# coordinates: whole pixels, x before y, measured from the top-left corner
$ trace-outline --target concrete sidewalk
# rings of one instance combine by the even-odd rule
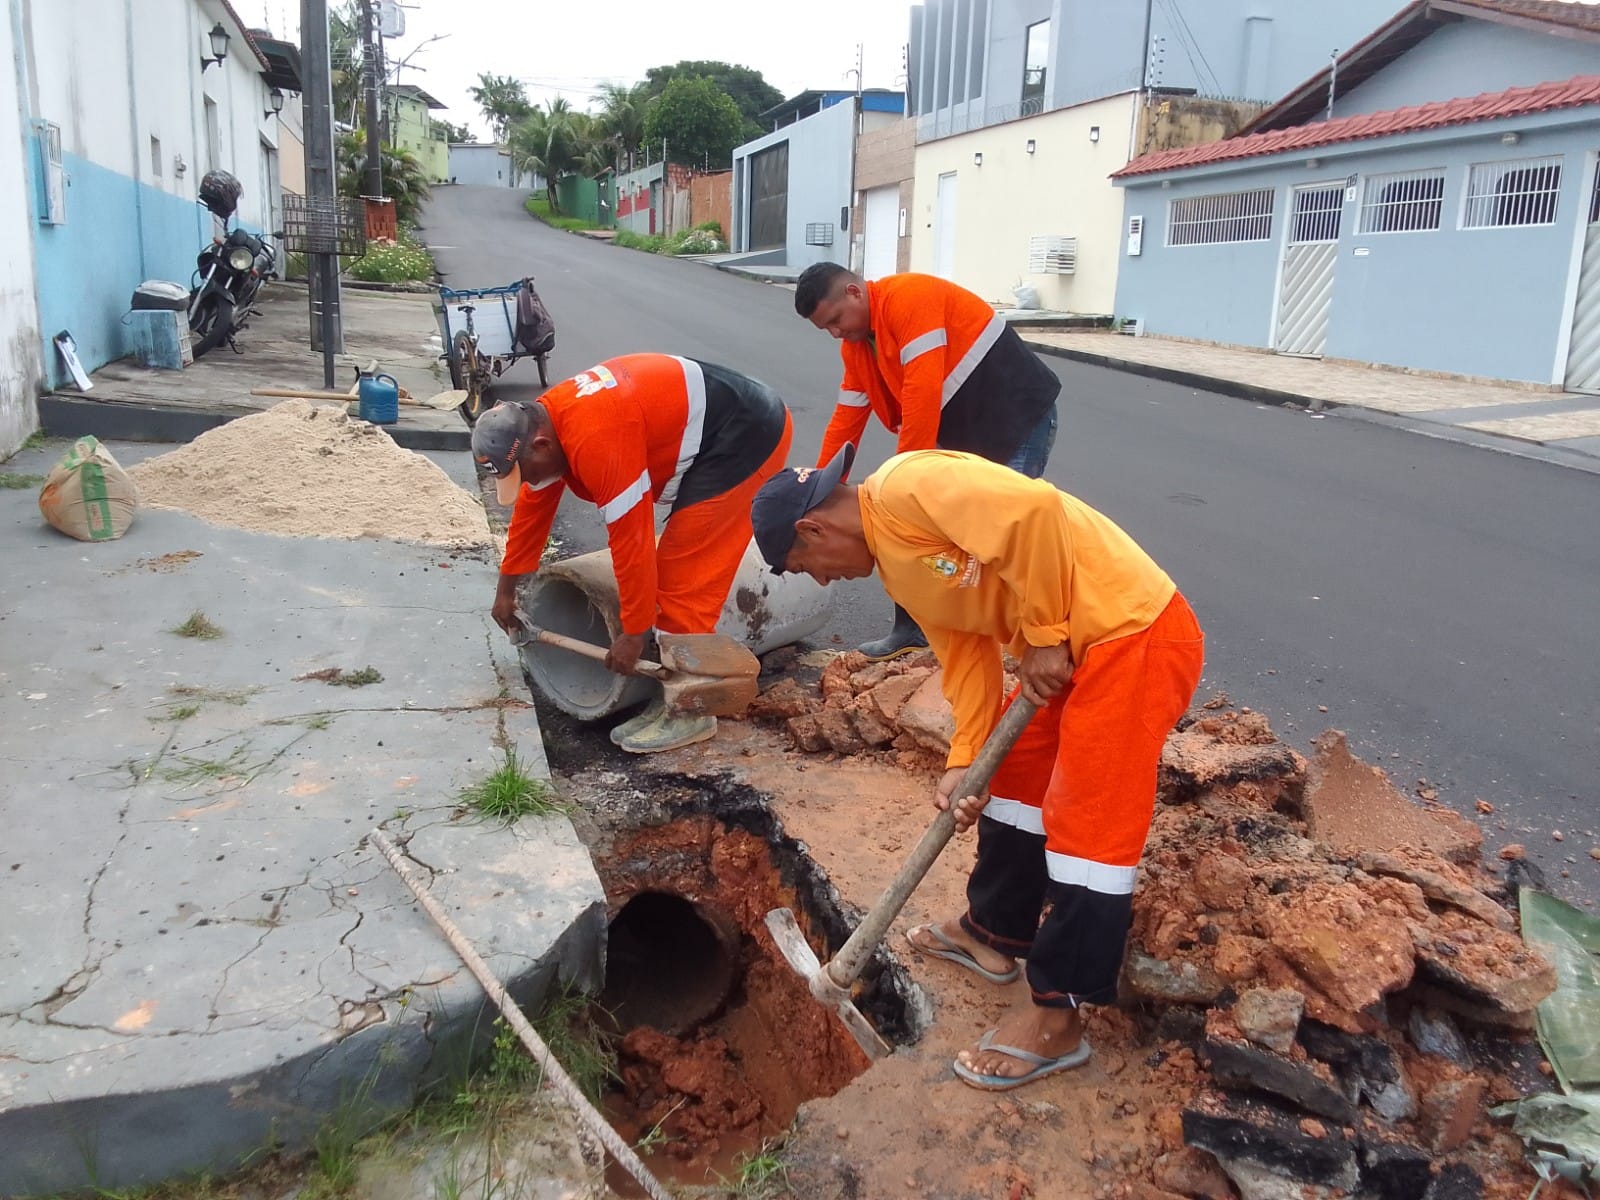
[[[233,418],[272,407],[282,399],[250,395],[258,387],[323,389],[323,355],[308,348],[308,293],[302,284],[274,282],[260,295],[260,313],[239,337],[240,355],[222,346],[181,371],[143,368],[131,357],[109,364],[92,374],[93,390],[83,394],[70,386],[40,398],[41,423],[53,436],[74,437],[89,433],[107,440],[186,441]],[[379,371],[391,376],[415,398],[426,399],[452,387],[441,353],[431,294],[369,291],[347,286],[342,291],[345,353],[336,356],[335,390],[346,391],[355,381],[357,371],[376,359]],[[413,450],[466,450],[471,433],[457,411],[401,404],[398,423],[383,427],[398,444]]]
[[[562,815],[491,824],[462,809],[459,797],[514,747],[531,774],[548,777],[539,730],[516,655],[486,615],[496,570],[493,552],[452,552],[377,538],[339,541],[245,533],[167,511],[143,510],[121,541],[79,544],[43,524],[31,488],[0,493],[0,755],[8,776],[0,816],[0,1195],[50,1194],[89,1187],[128,1189],[190,1171],[225,1171],[270,1146],[303,1147],[331,1118],[406,1108],[422,1084],[456,1070],[466,1041],[491,1029],[494,1012],[447,942],[363,835],[382,827],[431,875],[434,892],[522,1003],[535,1007],[559,979],[597,988],[602,971],[606,900],[586,850]],[[63,450],[59,444],[18,454],[5,469],[43,474]],[[306,676],[333,667],[381,674],[370,686],[344,688]],[[223,631],[214,641],[179,637],[172,630],[198,609]],[[447,455],[458,482],[473,482],[466,454]],[[167,447],[113,446],[124,463]]]
[[[1151,336],[1133,337],[1111,333],[1029,330],[1022,336],[1039,351],[1210,391],[1276,404],[1289,403],[1316,409],[1348,408],[1389,417],[1411,429],[1483,443],[1501,439],[1548,448],[1569,464],[1600,471],[1600,396],[1575,395],[1516,385],[1447,378],[1349,362],[1298,358],[1261,351]]]

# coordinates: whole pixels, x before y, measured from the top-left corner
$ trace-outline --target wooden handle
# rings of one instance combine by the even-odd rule
[[[609,650],[585,641],[548,631],[525,623],[530,635],[537,641],[573,652],[597,661],[604,661]],[[660,664],[647,660],[640,660],[635,664],[634,673],[661,680],[672,678],[672,672]]]
[[[981,793],[1038,709],[1019,694],[1003,715],[952,793],[952,808],[940,811],[887,889],[825,969],[831,981],[845,989],[855,981],[888,928],[955,832],[954,799]]]
[[[321,399],[348,402],[352,397],[346,393],[326,390],[259,387],[251,390],[250,395],[267,397]]]

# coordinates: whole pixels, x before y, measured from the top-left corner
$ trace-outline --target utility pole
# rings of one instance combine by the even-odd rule
[[[375,11],[377,0],[360,0],[364,67],[363,69],[367,152],[365,194],[374,199],[382,199],[381,129],[379,113],[379,90],[380,74],[375,26]]]
[[[302,94],[307,186],[307,246],[311,347],[323,353],[324,387],[334,387],[334,355],[343,351],[339,292],[337,247],[338,205],[334,158],[330,54],[328,30],[328,0],[301,0],[301,30],[304,90]]]

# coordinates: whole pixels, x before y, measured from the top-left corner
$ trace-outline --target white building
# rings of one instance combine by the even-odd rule
[[[70,331],[85,367],[91,370],[130,352],[129,329],[121,323],[134,289],[146,278],[190,283],[199,246],[213,235],[213,217],[196,202],[199,180],[214,167],[232,172],[245,188],[235,220],[255,230],[276,228],[280,210],[277,125],[270,92],[299,89],[284,59],[263,54],[227,0],[82,0],[50,5],[11,0],[0,45],[13,69],[0,92],[0,112],[18,114],[19,129],[0,129],[0,168],[27,184],[0,201],[0,330],[9,345],[37,348],[38,364],[15,352],[0,374],[0,451],[36,424],[31,398],[39,376],[56,385],[67,376],[51,339]]]

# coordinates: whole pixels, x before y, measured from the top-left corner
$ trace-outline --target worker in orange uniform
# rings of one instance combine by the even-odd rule
[[[750,511],[753,494],[785,461],[792,438],[792,418],[779,396],[765,384],[722,366],[664,354],[646,353],[612,358],[548,390],[536,401],[499,404],[480,418],[471,436],[475,460],[493,475],[500,504],[513,507],[492,616],[513,637],[520,632],[516,611],[518,581],[538,569],[564,490],[596,504],[604,519],[619,591],[622,631],[611,644],[605,666],[620,674],[632,673],[651,635],[713,633],[751,535]],[[659,701],[611,731],[613,742],[638,754],[675,748],[713,736],[716,717],[667,714]],[[658,542],[651,503],[670,510]]]
[[[823,439],[816,465],[829,463],[845,443],[858,445],[872,413],[897,437],[897,453],[938,448],[975,453],[1036,479],[1042,475],[1056,436],[1059,378],[980,297],[944,279],[910,272],[867,282],[833,262],[808,266],[797,279],[796,312],[840,341],[843,376],[838,404]],[[871,661],[890,659],[928,645],[915,623],[898,604],[890,633],[858,647]]]
[[[975,1088],[1007,1090],[1083,1063],[1089,1056],[1080,1007],[1114,1000],[1138,864],[1149,831],[1163,741],[1192,698],[1203,668],[1203,635],[1195,616],[1166,573],[1112,520],[1055,488],[968,454],[928,451],[896,455],[857,487],[842,482],[854,452],[848,445],[827,467],[778,472],[757,494],[752,515],[757,546],[773,571],[805,572],[822,583],[879,573],[887,592],[919,621],[940,661],[955,722],[947,766],[933,801],[941,810],[954,803],[957,829],[979,825],[978,858],[969,878],[964,915],[907,931],[913,947],[1002,985],[1016,979],[1023,959],[1031,995],[955,1061],[957,1076]],[[996,774],[986,795],[957,796],[956,786],[1004,711],[1002,648],[1017,657],[1021,695],[1042,706]]]

